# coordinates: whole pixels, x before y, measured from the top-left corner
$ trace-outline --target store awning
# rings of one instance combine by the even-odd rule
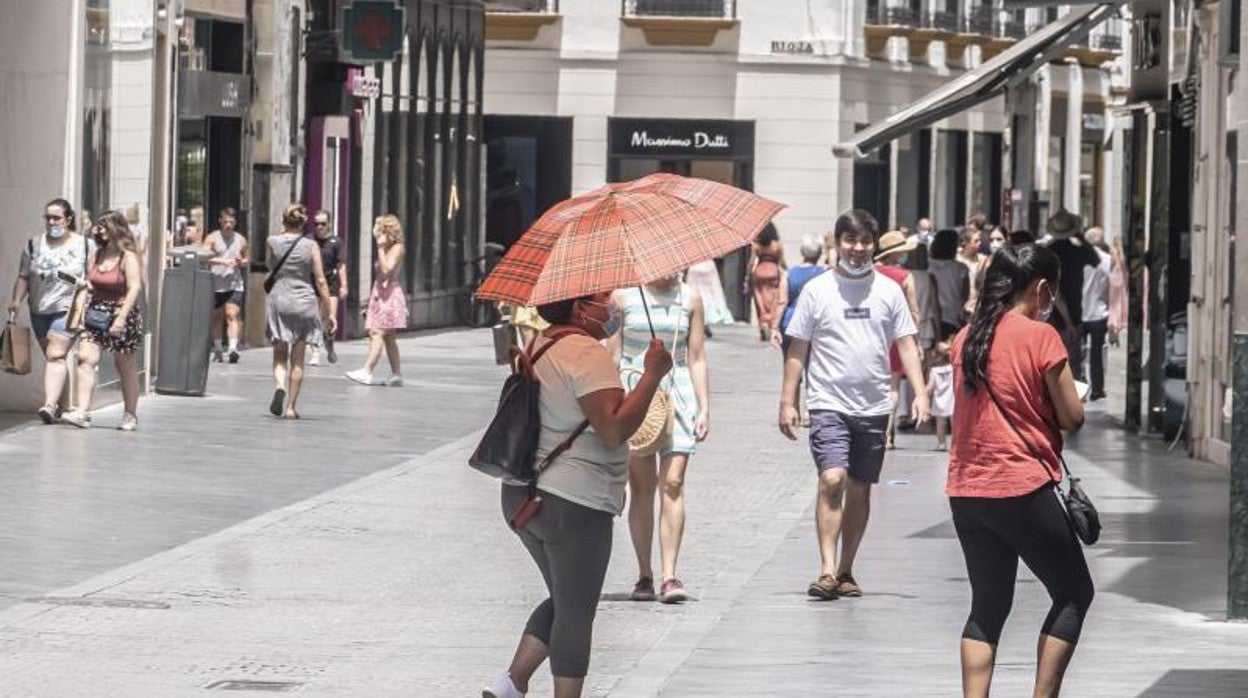
[[[1103,20],[1117,13],[1117,2],[1073,7],[1066,15],[1042,28],[999,54],[883,120],[855,134],[853,139],[833,146],[834,153],[841,157],[861,157],[884,144],[990,99],[1019,84],[1040,67],[1060,56],[1065,49],[1081,39]]]

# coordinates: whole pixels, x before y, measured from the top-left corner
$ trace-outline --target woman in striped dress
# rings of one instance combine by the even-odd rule
[[[656,597],[651,557],[654,532],[654,502],[657,489],[660,494],[660,546],[662,574],[658,598],[665,603],[679,603],[687,598],[682,582],[676,576],[676,566],[685,523],[684,486],[686,468],[698,442],[706,438],[709,428],[709,374],[705,349],[705,319],[701,296],[675,276],[645,286],[616,292],[614,300],[621,312],[622,330],[611,341],[619,352],[621,376],[625,389],[631,389],[641,374],[651,334],[646,312],[647,305],[654,332],[671,350],[674,366],[662,386],[667,392],[675,413],[671,440],[655,456],[631,456],[629,468],[629,526],[639,566],[639,579],[631,596],[636,600],[652,600]]]

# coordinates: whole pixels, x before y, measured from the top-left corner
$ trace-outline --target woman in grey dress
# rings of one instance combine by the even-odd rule
[[[283,216],[283,231],[267,240],[269,265],[274,282],[267,301],[268,334],[272,343],[275,390],[270,406],[270,413],[290,419],[299,419],[296,407],[304,371],[306,344],[319,345],[324,332],[335,332],[335,319],[323,312],[330,296],[318,247],[313,241],[302,236],[308,220],[306,210],[302,204],[294,203],[286,207]],[[329,328],[323,327],[321,318],[326,316]]]

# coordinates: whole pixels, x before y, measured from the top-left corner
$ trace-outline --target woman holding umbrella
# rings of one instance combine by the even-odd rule
[[[550,345],[533,368],[540,383],[541,440],[536,456],[539,463],[554,449],[571,438],[571,445],[542,472],[537,482],[543,502],[540,511],[517,533],[546,580],[551,595],[536,606],[527,622],[508,672],[485,691],[485,695],[506,698],[523,695],[534,672],[549,657],[557,697],[580,696],[589,663],[593,622],[611,554],[613,519],[623,510],[628,457],[627,440],[643,421],[650,402],[673,361],[659,339],[652,340],[645,354],[643,372],[634,390],[625,395],[611,354],[599,343],[615,330],[613,319],[618,316],[606,292],[538,306],[538,313],[552,325],[535,340],[534,353]],[[502,505],[504,517],[512,522],[528,497],[528,487],[503,484]],[[571,437],[583,421],[591,425],[576,439]]]
[[[489,698],[521,698],[533,673],[549,656],[556,698],[580,696],[589,661],[592,625],[611,550],[613,517],[622,513],[628,472],[627,440],[641,425],[663,377],[672,369],[672,357],[653,333],[642,362],[642,372],[633,390],[625,395],[612,355],[599,342],[617,331],[620,313],[611,302],[611,290],[632,287],[668,277],[697,262],[724,254],[745,245],[781,208],[779,204],[728,186],[661,173],[632,182],[609,185],[551,208],[515,243],[479,289],[477,298],[533,306],[551,326],[535,341],[533,371],[541,385],[539,405],[542,430],[536,458],[539,464],[556,454],[537,476],[535,498],[526,486],[502,485],[502,511],[539,567],[550,594],[531,614],[507,673],[482,692]]]

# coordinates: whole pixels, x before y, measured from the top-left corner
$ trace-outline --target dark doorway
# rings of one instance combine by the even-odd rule
[[[572,118],[486,115],[484,119],[484,139],[487,146],[486,221],[486,240],[509,247],[551,206],[571,196],[572,138]]]
[[[853,161],[853,208],[869,211],[883,228],[892,228],[891,215],[891,144],[886,144],[877,150],[869,154],[866,158]]]

